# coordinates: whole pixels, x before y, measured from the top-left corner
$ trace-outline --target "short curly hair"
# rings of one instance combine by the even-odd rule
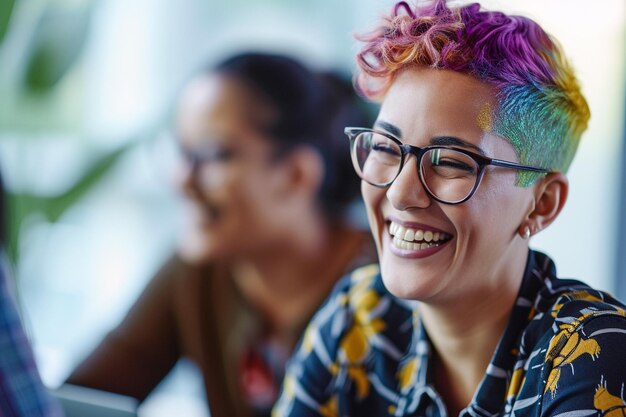
[[[420,66],[466,73],[471,75],[495,88],[498,106],[492,113],[492,131],[508,140],[514,147],[521,163],[545,168],[554,171],[566,172],[575,154],[581,136],[587,126],[590,113],[571,66],[564,56],[560,45],[533,20],[520,16],[510,16],[501,12],[481,10],[481,6],[477,3],[449,8],[445,0],[435,0],[425,5],[412,7],[405,1],[398,2],[375,31],[356,37],[365,44],[357,56],[358,67],[357,88],[370,99],[381,99],[399,72],[412,66]],[[540,177],[536,173],[519,172],[518,185],[528,187]]]

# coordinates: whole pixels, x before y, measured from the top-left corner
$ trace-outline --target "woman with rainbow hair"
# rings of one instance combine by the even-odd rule
[[[362,180],[362,192],[380,260],[378,265],[361,268],[339,282],[310,324],[289,363],[281,397],[274,408],[274,416],[528,416],[623,416],[625,411],[626,353],[626,309],[621,302],[580,282],[556,278],[556,267],[548,256],[528,248],[530,238],[551,225],[565,205],[569,187],[566,173],[591,114],[574,74],[556,41],[531,19],[482,9],[479,4],[449,6],[442,0],[413,7],[399,1],[377,29],[359,38],[365,44],[356,58],[360,69],[356,84],[363,94],[382,103],[374,127],[346,127],[354,168]]]

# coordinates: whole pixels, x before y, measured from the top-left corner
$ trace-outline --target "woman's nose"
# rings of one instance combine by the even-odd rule
[[[425,189],[419,176],[417,164],[417,158],[409,156],[400,172],[394,181],[387,189],[386,196],[396,210],[408,210],[412,208],[428,208],[433,201]]]
[[[177,176],[177,184],[179,189],[187,195],[191,197],[199,195],[198,178],[199,164],[197,160],[186,156],[180,159]]]

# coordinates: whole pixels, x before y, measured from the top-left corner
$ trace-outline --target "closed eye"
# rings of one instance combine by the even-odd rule
[[[386,144],[378,143],[376,143],[372,145],[372,150],[378,152],[382,152],[391,155],[396,156],[400,156],[400,154],[397,147],[393,147]]]
[[[217,162],[226,162],[230,160],[234,156],[234,152],[230,149],[218,148],[208,148],[210,149],[192,150],[187,150],[184,152],[185,156],[189,161],[193,161],[198,163]]]
[[[476,172],[475,167],[467,164],[461,161],[446,159],[440,159],[437,164],[433,164],[433,166],[445,168],[448,168],[461,170],[471,174]]]

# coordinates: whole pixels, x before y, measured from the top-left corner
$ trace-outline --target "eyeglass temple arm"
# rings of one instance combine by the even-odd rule
[[[531,171],[536,172],[547,173],[551,171],[545,169],[516,163],[502,160],[494,159],[490,159],[490,165],[519,170]]]

